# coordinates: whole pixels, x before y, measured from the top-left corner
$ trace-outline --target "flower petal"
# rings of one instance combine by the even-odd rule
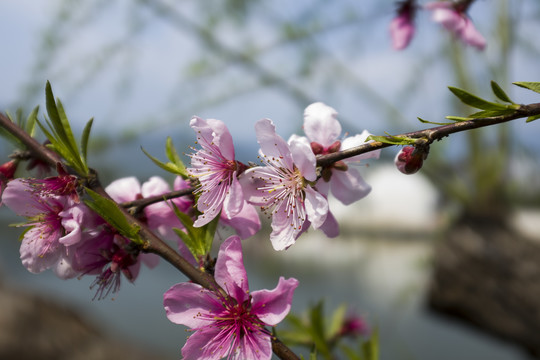
[[[316,142],[326,147],[327,147],[337,140],[342,130],[341,126],[337,118],[337,111],[321,102],[316,102],[307,107],[304,112],[304,131],[311,142]]]
[[[345,138],[342,143],[341,149],[339,150],[344,150],[348,149],[365,144],[367,137],[371,134],[365,130],[360,134],[354,136]],[[360,161],[372,158],[378,159],[380,155],[381,151],[380,149],[372,151],[352,157],[343,160],[346,162],[360,162]]]
[[[124,178],[118,179],[109,184],[105,189],[108,195],[114,200],[119,203],[131,201],[135,200],[140,193],[141,195],[141,187],[139,182],[137,178],[133,177],[126,177]]]
[[[227,217],[225,213],[222,212],[220,220],[222,223],[233,228],[241,239],[245,239],[250,237],[256,234],[260,230],[261,226],[260,219],[258,214],[254,206],[244,201],[243,209],[238,214],[231,218]]]
[[[182,356],[184,360],[218,360],[224,358],[229,353],[229,348],[225,347],[220,343],[215,341],[215,337],[219,335],[220,329],[217,327],[213,327],[206,329],[197,331],[193,334],[189,336],[182,350]]]
[[[305,205],[307,216],[309,220],[312,224],[315,229],[319,228],[324,222],[328,213],[329,209],[328,202],[326,198],[322,195],[309,186],[305,188]]]
[[[260,290],[252,292],[252,312],[261,320],[266,324],[270,326],[274,326],[281,322],[289,312],[291,307],[292,299],[295,290],[299,282],[294,278],[285,279],[280,277],[277,287],[272,290]]]
[[[235,159],[235,154],[232,136],[231,135],[228,129],[223,121],[214,119],[208,119],[207,122],[209,126],[213,132],[213,140],[216,145],[220,150],[222,154],[226,159],[233,160]]]
[[[322,230],[327,237],[332,238],[337,237],[339,234],[339,224],[336,219],[333,215],[332,212],[329,211],[326,218],[324,222],[319,228],[319,230]]]
[[[270,360],[272,357],[272,350],[271,339],[270,335],[261,331],[257,331],[248,334],[241,339],[241,343],[239,349],[234,355],[233,359],[238,360],[254,359],[261,360]]]
[[[187,326],[191,328],[197,328],[208,324],[213,321],[212,316],[203,316],[213,313],[217,313],[222,310],[222,306],[214,294],[197,284],[187,282],[176,284],[164,293],[164,299],[163,303],[167,317],[171,322]]]
[[[347,171],[334,171],[332,175],[331,188],[332,194],[340,201],[344,204],[347,205],[359,200],[368,195],[371,190],[371,186],[364,181],[357,169],[350,169]]]
[[[273,246],[274,250],[278,251],[286,249],[293,244],[294,244],[300,233],[300,229],[296,229],[291,222],[291,220],[284,209],[285,207],[285,202],[282,206],[282,209],[278,209],[272,216],[272,222],[271,224],[273,232],[270,235],[270,239]]]
[[[234,217],[239,214],[243,207],[244,203],[244,199],[242,187],[237,178],[235,171],[232,177],[232,182],[225,197],[223,204],[223,211],[228,218]]]
[[[287,142],[276,133],[274,123],[269,119],[260,119],[255,125],[256,136],[262,152],[268,159],[274,158],[277,160],[281,160],[288,169],[293,169],[293,162],[291,153]]]
[[[299,139],[297,140],[293,137],[291,137],[289,144],[290,149],[292,156],[294,164],[300,171],[300,172],[304,178],[310,181],[315,181],[317,176],[316,173],[316,158],[310,146],[306,142]]]
[[[215,278],[217,283],[231,296],[239,303],[243,303],[248,297],[249,287],[247,275],[245,268],[244,269],[241,241],[240,237],[233,235],[224,241],[220,247],[220,248],[215,268]]]

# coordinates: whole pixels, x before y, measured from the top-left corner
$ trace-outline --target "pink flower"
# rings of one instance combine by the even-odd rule
[[[277,287],[272,290],[262,290],[250,292],[247,275],[244,266],[240,238],[232,235],[220,247],[215,270],[215,278],[218,285],[226,291],[227,295],[205,289],[195,283],[182,283],[174,285],[164,295],[164,306],[168,318],[171,322],[188,326],[193,332],[182,349],[182,357],[187,360],[203,359],[208,360],[226,358],[253,360],[258,359],[272,359],[271,332],[264,326],[274,326],[284,319],[290,310],[294,291],[298,284],[295,278],[286,279],[280,277]]]
[[[98,286],[94,298],[100,300],[105,298],[110,294],[119,292],[122,275],[129,281],[133,283],[139,273],[142,261],[150,268],[156,267],[159,258],[153,254],[146,254],[140,253],[136,247],[132,246],[129,240],[117,234],[107,224],[103,224],[102,230],[96,231],[91,235],[87,235],[81,245],[74,249],[73,262],[73,268],[83,275],[98,275],[90,287],[92,289]]]
[[[423,8],[433,11],[432,16],[432,20],[440,24],[459,38],[465,43],[474,47],[480,50],[484,49],[486,45],[486,40],[477,30],[474,26],[471,20],[465,13],[467,8],[448,1],[439,1],[426,4]]]
[[[415,31],[415,27],[413,22],[415,13],[415,7],[414,0],[406,0],[399,4],[397,15],[390,23],[390,33],[392,40],[392,45],[395,50],[400,50],[404,49],[408,46],[414,35]]]
[[[242,209],[244,205],[244,198],[241,186],[237,178],[245,169],[245,165],[235,160],[235,153],[232,138],[223,121],[212,119],[205,120],[195,116],[189,124],[197,134],[197,142],[202,148],[191,155],[191,168],[187,169],[190,176],[197,178],[200,184],[195,193],[200,194],[197,203],[198,210],[202,213],[195,222],[194,226],[199,227],[208,223],[218,215],[222,209],[228,218],[236,216]]]
[[[292,140],[288,145],[275,131],[275,127],[270,119],[261,119],[255,125],[256,135],[261,148],[261,160],[266,166],[255,167],[247,170],[241,179],[248,202],[261,207],[262,211],[272,217],[272,232],[270,236],[274,249],[279,250],[285,249],[294,243],[303,230],[305,222],[309,220],[314,228],[318,228],[325,222],[328,211],[328,203],[325,197],[314,190],[312,186],[316,179],[316,160],[314,154],[305,142]]]
[[[304,115],[304,129],[307,139],[303,138],[299,138],[311,142],[311,148],[316,155],[323,155],[355,147],[366,143],[366,139],[370,134],[364,130],[361,134],[339,140],[342,129],[337,117],[336,110],[320,102],[309,105],[305,110]],[[371,191],[371,187],[364,181],[357,169],[353,169],[349,165],[355,164],[367,159],[374,158],[378,158],[380,154],[380,150],[376,150],[340,161],[336,162],[332,166],[322,169],[322,176],[318,181],[316,185],[318,191],[327,196],[331,190],[333,195],[344,204],[348,205],[359,200],[367,195]]]
[[[49,189],[43,188],[43,192],[36,188],[34,179],[16,179],[9,182],[3,194],[3,200],[6,206],[19,215],[28,218],[28,222],[24,226],[30,227],[24,234],[20,249],[22,263],[30,272],[39,273],[51,267],[59,278],[69,278],[74,276],[78,273],[71,266],[73,247],[80,243],[84,224],[87,218],[91,218],[93,214],[87,207],[81,204],[77,204],[69,194],[61,196],[53,194]],[[51,177],[51,183],[55,183]]]

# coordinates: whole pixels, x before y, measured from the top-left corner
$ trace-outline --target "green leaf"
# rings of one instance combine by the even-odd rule
[[[395,145],[415,145],[418,141],[418,139],[417,139],[406,137],[388,135],[386,136],[381,136],[371,135],[367,137],[366,141],[371,140],[384,143]]]
[[[24,125],[25,132],[29,134],[30,136],[34,136],[35,135],[35,131],[37,119],[37,116],[39,112],[39,106],[36,106],[32,111],[28,117],[25,124]]]
[[[162,162],[158,159],[148,153],[145,149],[141,147],[141,149],[146,156],[159,167],[163,169],[168,172],[182,176],[183,178],[187,178],[188,177],[187,172],[184,165],[183,164],[179,166],[171,162],[166,163]]]
[[[438,125],[449,125],[454,123],[448,122],[443,123],[439,122],[435,122],[426,120],[419,117],[417,117],[417,118],[420,122],[429,124]]]
[[[349,360],[364,360],[364,359],[358,351],[354,349],[349,346],[345,345],[341,345],[340,347],[341,349],[345,354]]]
[[[514,104],[514,103],[504,91],[495,81],[491,81],[491,86],[492,90],[496,97],[505,102],[512,103],[510,104]]]
[[[313,341],[317,349],[323,357],[327,358],[331,358],[331,351],[329,345],[325,336],[325,327],[326,329],[323,313],[323,303],[321,300],[317,305],[312,308],[309,313],[309,317],[311,326],[310,331]]]
[[[89,137],[91,130],[91,129],[93,122],[93,118],[91,118],[86,124],[81,137],[80,147],[81,149],[81,157],[84,163],[87,165],[87,152]]]
[[[499,116],[510,115],[516,112],[515,111],[514,109],[506,109],[504,110],[485,110],[474,113],[468,116],[472,119],[484,118],[499,117]]]
[[[446,116],[445,118],[454,121],[466,121],[473,120],[473,118],[467,117],[450,116]]]
[[[185,180],[188,177],[186,168],[183,162],[177,152],[170,137],[167,137],[166,144],[166,155],[170,162],[176,166],[176,173],[180,174]]]
[[[540,82],[513,82],[513,84],[527,89],[531,90],[535,92],[540,93]]]
[[[326,333],[326,338],[332,338],[338,334],[342,327],[344,323],[347,307],[346,305],[341,305],[336,309],[332,315],[332,317]]]
[[[379,358],[379,345],[378,332],[376,328],[372,333],[370,339],[366,341],[361,345],[362,351],[366,360],[378,360]]]
[[[464,103],[470,106],[481,109],[486,110],[502,110],[507,108],[507,106],[498,103],[490,102],[468,92],[464,90],[450,86],[449,88],[452,93],[457,97]]]
[[[173,202],[170,202],[176,215],[185,227],[187,234],[179,229],[173,229],[184,241],[186,245],[195,257],[196,259],[209,253],[211,249],[213,241],[219,220],[219,215],[210,222],[202,227],[193,227],[194,222],[192,218],[186,214],[179,211],[179,210]],[[181,231],[183,235],[179,233]]]
[[[531,122],[540,118],[540,114],[538,115],[536,115],[528,117],[526,121],[527,123],[530,122]]]
[[[50,84],[47,80],[46,89],[46,106],[49,117],[46,121],[48,129],[46,130],[44,125],[37,123],[51,142],[55,151],[56,151],[65,159],[69,166],[73,167],[76,171],[82,175],[89,175],[89,169],[85,162],[81,157],[70,125],[62,104],[60,100],[55,101],[54,95]]]
[[[139,234],[140,228],[135,224],[131,224],[126,217],[126,216],[120,209],[117,203],[100,195],[89,188],[84,188],[91,199],[84,199],[85,204],[99,215],[108,223],[112,226],[122,235],[136,243],[143,244],[143,241]]]

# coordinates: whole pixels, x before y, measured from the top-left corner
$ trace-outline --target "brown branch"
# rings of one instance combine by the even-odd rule
[[[511,114],[492,117],[478,118],[472,120],[460,121],[451,124],[400,134],[392,137],[406,137],[418,139],[424,139],[424,145],[428,145],[449,135],[455,133],[508,122],[517,119],[531,116],[540,115],[540,103],[533,103],[535,104],[522,105]],[[317,157],[317,165],[324,167],[328,166],[338,161],[375,150],[393,146],[393,144],[373,141],[356,147],[325,155],[321,155]]]
[[[17,125],[11,121],[8,117],[1,113],[0,114],[0,126],[2,127],[15,137],[21,141],[27,148],[33,156],[33,157],[43,161],[55,169],[57,163],[61,162],[61,158],[54,152],[45,146],[38,142]]]

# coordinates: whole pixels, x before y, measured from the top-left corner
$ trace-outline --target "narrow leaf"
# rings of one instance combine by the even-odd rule
[[[420,122],[429,124],[438,125],[448,125],[453,124],[450,122],[443,123],[439,122],[435,122],[426,120],[419,117],[416,118],[420,121]]]
[[[454,121],[466,121],[473,120],[473,118],[467,117],[450,116],[446,116],[445,118]]]
[[[530,122],[531,122],[540,118],[540,114],[538,115],[528,117],[526,121],[527,123]]]
[[[139,234],[139,227],[130,223],[123,212],[119,209],[118,204],[111,200],[100,195],[89,188],[84,188],[91,199],[85,199],[84,203],[104,219],[108,223],[116,229],[122,235],[141,245],[143,242]]]
[[[93,122],[93,118],[91,118],[86,124],[81,137],[80,148],[81,146],[81,157],[84,163],[87,165],[87,151],[89,139],[89,134],[90,136],[91,129]]]
[[[390,135],[384,136],[369,135],[366,141],[371,140],[384,143],[395,145],[412,145],[416,144],[418,139],[416,139],[405,137],[398,137]]]
[[[326,337],[329,338],[333,338],[341,329],[343,325],[345,318],[347,307],[346,305],[340,305],[334,312],[332,316],[331,321],[328,327]]]
[[[486,110],[499,110],[506,109],[507,106],[496,103],[490,102],[459,88],[449,87],[450,91],[464,103],[470,106],[481,109]]]
[[[540,82],[513,82],[513,84],[514,84],[521,87],[540,93]]]
[[[35,136],[35,131],[37,118],[39,111],[39,106],[36,106],[32,111],[28,117],[25,124],[24,128],[26,132],[27,133],[31,136]]]
[[[495,81],[491,81],[491,86],[492,90],[496,97],[505,102],[511,103],[514,104],[514,103],[504,91]]]
[[[187,178],[187,171],[186,173],[185,168],[186,167],[182,168],[170,162],[166,163],[160,161],[160,160],[153,156],[148,153],[145,149],[141,147],[141,149],[143,152],[154,164],[168,172],[178,175],[182,176],[183,178]]]

